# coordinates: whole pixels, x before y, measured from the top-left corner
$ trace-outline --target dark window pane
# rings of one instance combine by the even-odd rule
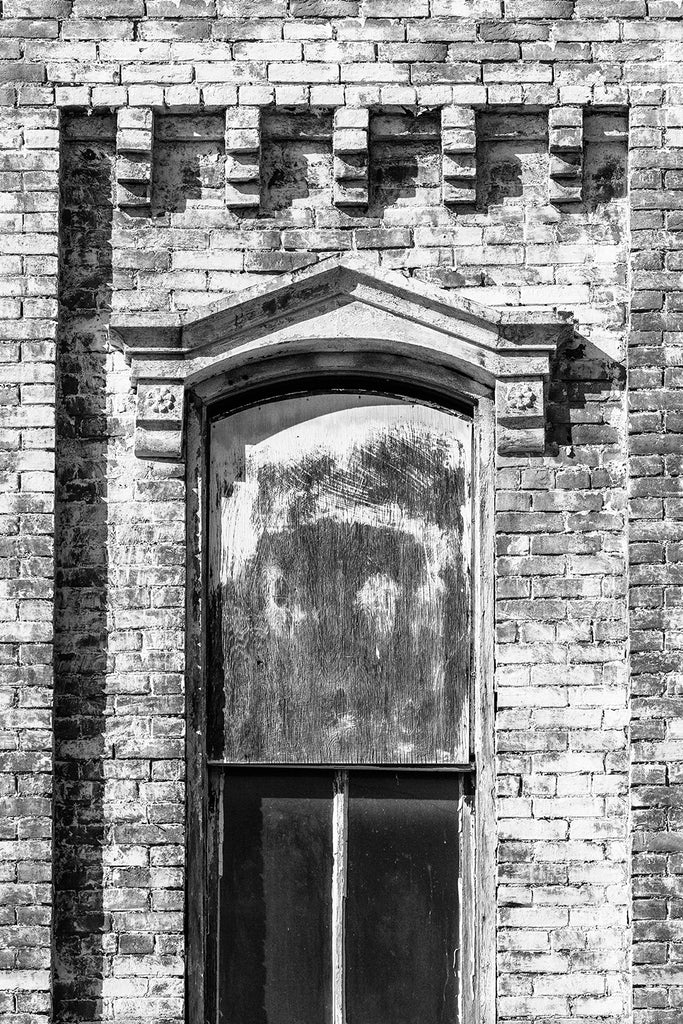
[[[332,773],[301,771],[260,771],[249,774],[240,772],[226,774],[224,804],[224,845],[218,965],[220,993],[219,1020],[224,1024],[322,1024],[329,1019],[331,995]]]
[[[359,772],[350,775],[348,818],[348,887],[346,924],[347,1024],[453,1024],[457,1021],[458,891],[458,783],[449,777]]]

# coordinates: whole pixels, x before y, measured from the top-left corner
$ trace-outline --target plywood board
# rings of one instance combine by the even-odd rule
[[[211,428],[209,582],[210,756],[234,762],[371,763],[462,763],[469,760],[471,497],[471,423],[463,417],[410,401],[358,394],[329,394],[280,400],[240,411],[214,422]]]

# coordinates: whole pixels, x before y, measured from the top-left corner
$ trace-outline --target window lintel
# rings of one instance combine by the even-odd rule
[[[279,380],[320,374],[365,372],[400,386],[401,380],[471,399],[495,392],[497,451],[502,454],[533,454],[543,452],[545,443],[546,395],[552,360],[559,343],[573,332],[569,315],[543,309],[494,309],[395,272],[384,272],[356,256],[325,259],[313,268],[282,275],[191,314],[122,314],[112,320],[111,340],[131,365],[132,379],[137,388],[135,450],[139,458],[183,458],[184,396],[189,390],[206,399]]]

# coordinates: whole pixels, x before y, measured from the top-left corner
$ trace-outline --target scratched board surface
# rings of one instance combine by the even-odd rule
[[[210,444],[209,629],[209,752],[214,759],[235,762],[379,763],[459,763],[469,760],[471,489],[471,423],[462,417],[405,400],[357,394],[330,394],[285,399],[240,411],[212,423]]]

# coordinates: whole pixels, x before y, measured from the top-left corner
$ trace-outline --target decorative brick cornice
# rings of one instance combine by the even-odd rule
[[[557,342],[572,329],[564,317],[547,311],[491,309],[395,273],[382,273],[350,257],[328,259],[314,268],[287,275],[215,305],[198,317],[126,315],[112,321],[112,341],[126,353],[137,386],[136,453],[141,457],[182,458],[183,398],[189,389],[207,402],[254,387],[297,378],[334,374],[376,377],[387,387],[409,384],[473,402],[495,392],[498,451],[508,454],[541,453],[545,446],[546,386]]]
[[[123,108],[118,111],[116,142],[117,159],[116,164],[117,202],[118,208],[149,210],[151,200],[154,117],[153,109],[141,108]]]
[[[442,186],[443,202],[449,206],[468,206],[475,203],[476,195],[476,115],[473,107],[457,106],[445,106],[441,112],[442,172]]]
[[[549,109],[550,195],[551,202],[556,204],[577,203],[582,199],[583,153],[583,108],[579,106],[559,106]]]
[[[226,206],[232,209],[259,206],[261,128],[261,110],[256,106],[227,107],[225,118],[226,186]]]
[[[352,108],[342,107],[335,110],[334,117],[333,143],[334,161],[334,200],[337,205],[345,206],[368,205],[368,140],[369,112],[367,108]]]

